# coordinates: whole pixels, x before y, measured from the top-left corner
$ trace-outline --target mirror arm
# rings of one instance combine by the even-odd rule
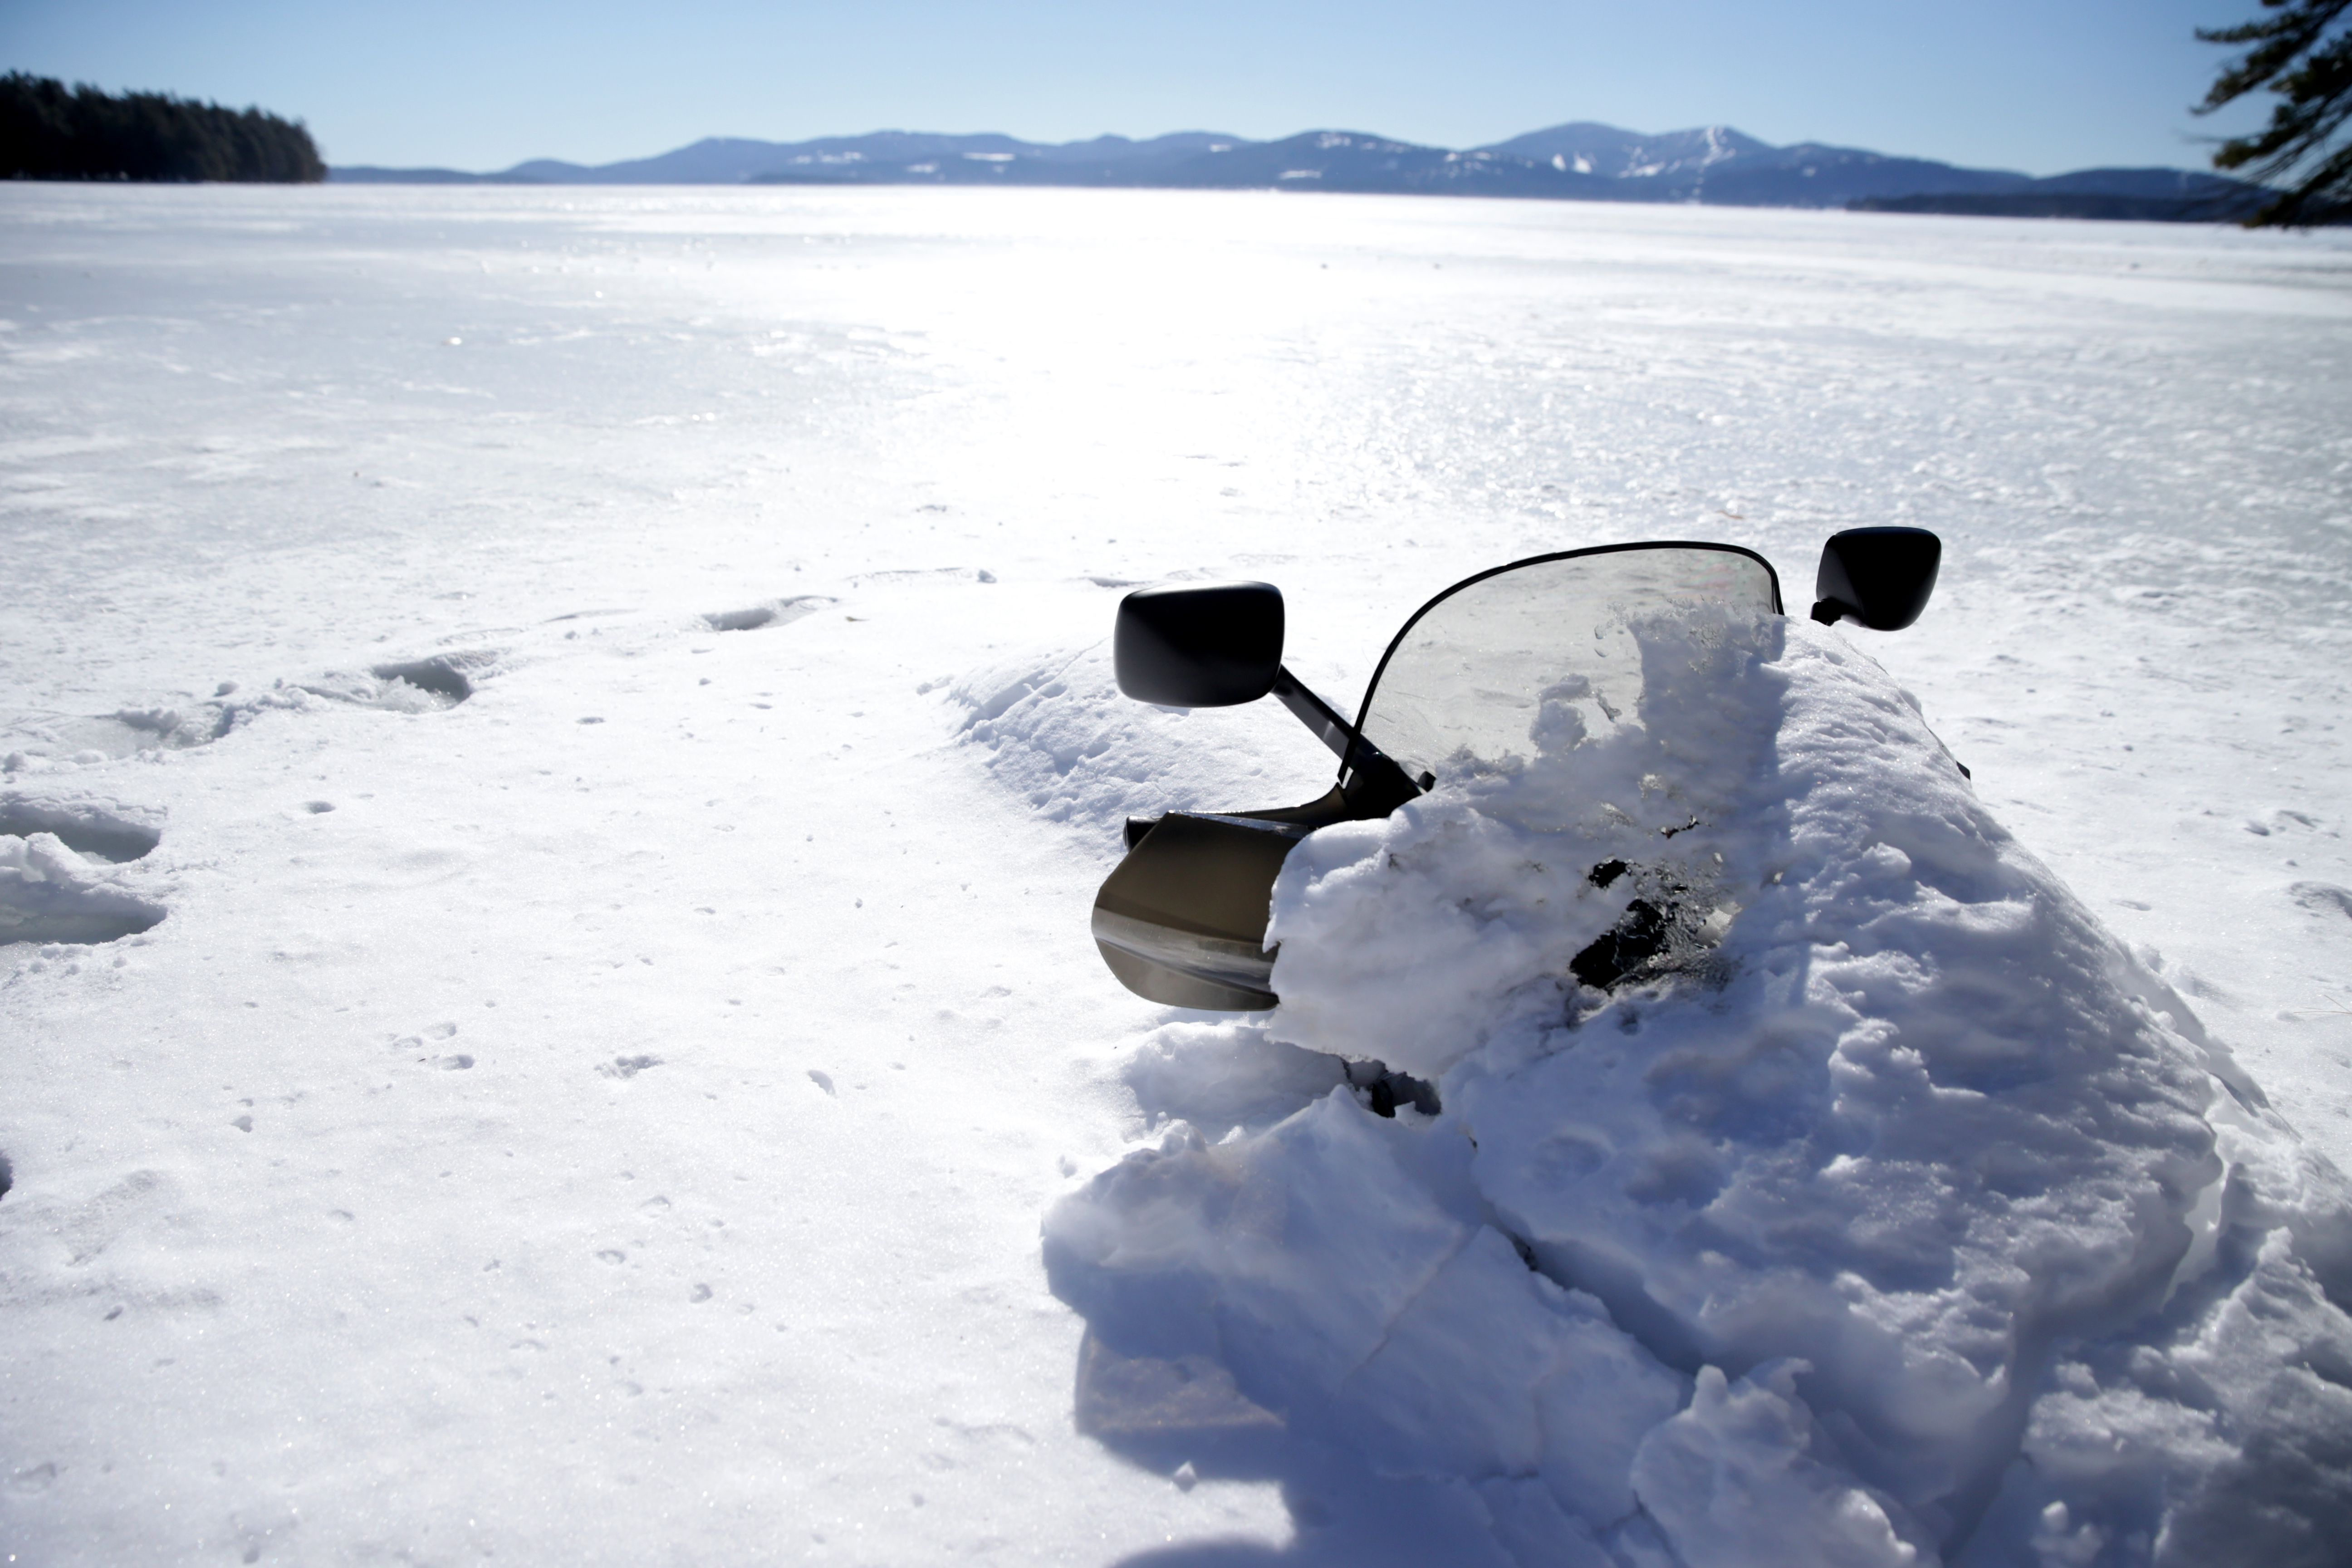
[[[1270,692],[1336,754],[1345,760],[1358,738],[1352,727],[1333,708],[1302,684],[1285,667],[1278,668]]]
[[[1352,796],[1360,795],[1377,815],[1383,815],[1423,791],[1396,763],[1361,735],[1328,704],[1298,681],[1286,668],[1279,668],[1270,692],[1340,758],[1346,790]]]

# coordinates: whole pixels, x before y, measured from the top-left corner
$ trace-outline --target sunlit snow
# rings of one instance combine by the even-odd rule
[[[2347,847],[2352,243],[2220,229],[1276,195],[964,191],[90,188],[0,188],[0,1544],[26,1563],[456,1561],[1169,1563],[2326,1563],[2350,1521],[2352,854]],[[1118,697],[1102,642],[1126,587],[1177,576],[1266,578],[1288,595],[1291,668],[1349,710],[1391,629],[1436,589],[1517,555],[1640,537],[1723,539],[1763,551],[1801,609],[1823,535],[1885,521],[1934,527],[1948,543],[1937,600],[1905,634],[1773,624],[1673,652],[1636,721],[1604,735],[1556,703],[1524,766],[1309,841],[1276,891],[1283,1010],[1246,1020],[1171,1012],[1124,993],[1095,956],[1087,911],[1130,814],[1292,805],[1327,786],[1329,754],[1273,706],[1177,714]],[[1724,916],[1688,970],[1605,1002],[1560,984],[1559,961],[1623,905],[1580,873],[1675,814],[1677,876],[1718,879]],[[1345,1056],[1441,1078],[1444,1112],[1377,1120],[1344,1084]]]

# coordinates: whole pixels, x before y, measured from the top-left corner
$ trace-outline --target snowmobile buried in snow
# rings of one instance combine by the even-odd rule
[[[1760,615],[1784,614],[1776,571],[1755,551],[1719,542],[1659,542],[1601,546],[1528,558],[1481,573],[1444,589],[1409,617],[1382,655],[1352,724],[1284,668],[1285,607],[1278,588],[1256,582],[1150,587],[1128,595],[1118,610],[1113,655],[1119,689],[1140,701],[1182,709],[1240,705],[1273,695],[1339,756],[1339,779],[1326,795],[1297,807],[1129,818],[1127,855],[1099,889],[1091,929],[1108,967],[1132,992],[1163,1005],[1219,1011],[1272,1008],[1274,954],[1265,948],[1272,889],[1289,851],[1313,830],[1337,823],[1381,818],[1436,785],[1443,770],[1522,750],[1546,690],[1579,676],[1611,719],[1638,703],[1643,679],[1630,623],[1645,614],[1712,605]],[[1941,555],[1937,536],[1916,527],[1870,527],[1842,531],[1827,541],[1819,567],[1812,618],[1896,631],[1916,622],[1932,593]],[[1637,897],[1616,926],[1577,954],[1570,967],[1580,983],[1605,990],[1653,969],[1674,926],[1675,910]],[[1589,872],[1603,887],[1629,868],[1613,860]]]

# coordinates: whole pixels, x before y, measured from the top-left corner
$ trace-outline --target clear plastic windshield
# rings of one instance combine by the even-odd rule
[[[1780,611],[1776,579],[1762,559],[1730,548],[1675,544],[1580,552],[1524,563],[1460,585],[1424,607],[1393,644],[1365,703],[1360,727],[1367,739],[1401,763],[1409,775],[1443,774],[1450,764],[1492,763],[1530,752],[1529,733],[1545,692],[1577,676],[1589,682],[1591,699],[1609,717],[1633,710],[1642,692],[1642,668],[1629,621],[1661,610],[1712,605],[1761,615]]]

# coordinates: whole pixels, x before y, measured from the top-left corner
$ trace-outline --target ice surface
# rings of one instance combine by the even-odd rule
[[[1972,1562],[2292,1561],[2339,1489],[2341,1181],[2303,1150],[2352,1161],[2345,706],[2352,531],[2342,496],[2352,260],[2343,239],[2166,227],[1158,193],[0,189],[1,868],[12,917],[161,911],[135,935],[0,944],[0,1539],[25,1562],[512,1561],[1689,1563],[1727,1541],[1939,1552],[1973,1507]],[[1117,700],[1100,646],[1123,585],[1177,577],[1273,579],[1289,596],[1292,668],[1348,708],[1396,623],[1446,583],[1517,555],[1636,537],[1715,537],[1762,550],[1800,600],[1823,533],[1885,521],[1933,526],[1948,547],[1938,603],[1899,637],[1791,636],[1787,688],[1898,735],[1915,817],[1864,847],[1823,804],[1813,877],[1726,891],[1738,911],[1654,1004],[1628,993],[1581,1031],[1635,1055],[1685,1041],[1688,1072],[1577,1082],[1625,1151],[1556,1149],[1591,1211],[1547,1200],[1517,1082],[1601,1066],[1531,1045],[1568,923],[1610,916],[1625,892],[1498,874],[1468,970],[1374,1013],[1296,941],[1289,1018],[1188,1019],[1129,998],[1099,969],[1085,918],[1129,813],[1296,804],[1327,786],[1329,756],[1273,707],[1176,715]],[[1501,813],[1501,793],[1315,846],[1283,918],[1402,945],[1405,917],[1346,900],[1380,832],[1425,891],[1559,827]],[[2082,1177],[2006,1190],[1997,1146],[1894,1159],[1767,1123],[1956,1136],[1948,1095],[2005,1093],[2003,1042],[2080,1014],[2065,1070],[2001,1103]],[[1780,1053],[1726,1063],[1704,1020],[1759,1016],[1765,970],[1704,965],[1801,945],[1785,919],[1816,908],[1884,938],[1821,958]],[[2056,1302],[2161,1301],[2138,1323],[2059,1322],[2047,1346],[2002,1347],[2054,1309],[1999,1267],[2002,1247],[2080,1233],[2102,1248],[2044,1278]],[[1367,1116],[1322,1053],[1374,1043],[1448,1082],[1437,1121]],[[1706,1247],[1660,1217],[1719,1179],[1732,1231],[1717,1251],[1761,1295],[1708,1305]],[[1960,981],[2001,1005],[1906,1065],[1869,1018],[1948,1019]],[[1737,1088],[1759,1112],[1734,1160],[1677,1158]],[[1776,1215],[1794,1174],[1841,1153],[1886,1165]],[[1114,1261],[1129,1255],[1199,1288],[1132,1316]],[[1202,1337],[1207,1258],[1246,1284],[1233,1339]],[[1875,1354],[1918,1418],[1899,1430],[1853,1385]],[[2081,974],[2116,960],[2074,1005],[2019,996],[2016,973]],[[2032,1369],[1997,1441],[1969,1425],[2009,1364]],[[1917,736],[1920,712],[1977,777],[1962,795]],[[1299,1248],[1231,1224],[1297,1202]],[[1720,823],[1672,853],[1761,854]],[[1766,800],[1764,766],[1691,791]],[[1901,962],[1922,942],[1955,959],[1951,983]],[[1604,1248],[1639,1251],[1644,1311]],[[1836,1093],[1780,1065],[1842,1062]]]

